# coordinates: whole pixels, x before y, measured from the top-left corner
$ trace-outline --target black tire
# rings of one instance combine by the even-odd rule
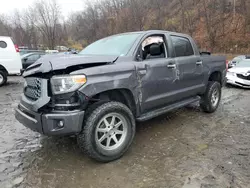
[[[131,111],[128,107],[121,103],[117,102],[107,102],[93,108],[90,107],[91,110],[87,110],[82,132],[77,136],[77,142],[81,150],[86,153],[89,157],[94,159],[100,162],[110,162],[120,158],[127,151],[133,140],[135,133],[135,120],[133,115]],[[126,121],[127,125],[127,132],[124,140],[118,148],[114,150],[106,150],[99,146],[96,140],[96,129],[99,123],[104,116],[111,113],[116,113],[122,116]]]
[[[3,81],[0,81],[0,87],[6,84],[7,82],[7,72],[3,70],[0,70],[0,77],[4,78],[2,79],[0,79],[1,80]]]
[[[221,84],[219,82],[213,81],[209,81],[205,94],[201,96],[201,99],[200,106],[203,111],[208,113],[212,113],[216,111],[219,105],[221,98],[222,89],[221,88]],[[218,101],[214,104],[213,105],[212,99],[212,95],[215,90],[217,90],[219,92],[218,95]]]

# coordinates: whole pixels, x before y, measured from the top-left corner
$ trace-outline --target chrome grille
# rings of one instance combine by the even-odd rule
[[[26,78],[26,85],[24,89],[24,95],[29,99],[34,101],[38,100],[41,96],[42,88],[42,80],[39,78]]]
[[[250,80],[250,75],[247,75],[245,76],[241,74],[237,74],[237,77],[245,80]]]

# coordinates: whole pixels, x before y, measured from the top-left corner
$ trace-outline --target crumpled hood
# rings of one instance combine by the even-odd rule
[[[248,67],[235,67],[228,69],[228,72],[233,72],[239,74],[241,74],[250,73],[250,66]]]
[[[41,58],[33,64],[27,68],[25,72],[23,74],[24,77],[32,74],[39,73],[46,73],[51,71],[62,70],[73,66],[91,64],[96,64],[111,63],[116,61],[118,57],[117,56],[103,55],[82,55],[62,54],[54,54],[52,55],[46,55]]]

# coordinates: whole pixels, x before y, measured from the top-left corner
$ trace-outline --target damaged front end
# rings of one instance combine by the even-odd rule
[[[64,111],[81,110],[85,110],[88,104],[89,98],[82,93],[78,91],[74,92],[72,92],[70,93],[58,95],[52,96],[51,100],[48,104],[46,108],[44,110],[48,109],[54,111]]]
[[[92,62],[90,57],[86,58],[75,56],[74,57],[52,58],[42,58],[41,60],[30,67],[23,73],[25,79],[24,90],[15,115],[17,120],[28,128],[45,135],[66,135],[77,134],[82,130],[82,126],[85,110],[88,104],[89,98],[82,93],[79,89],[81,87],[87,82],[87,78],[84,74],[72,75],[70,73],[77,70],[92,67],[104,65],[114,61],[114,56],[111,60],[106,58],[107,62],[103,62],[103,60],[93,57]],[[68,63],[65,63],[67,59]]]
[[[84,116],[84,110],[87,103],[85,96],[81,93],[77,91],[57,95],[53,95],[50,88],[50,80],[45,78],[28,77],[24,88],[24,92],[22,95],[20,103],[17,108],[15,115],[17,120],[24,125],[34,131],[47,135],[65,135],[76,134],[80,132],[82,128],[82,124]]]

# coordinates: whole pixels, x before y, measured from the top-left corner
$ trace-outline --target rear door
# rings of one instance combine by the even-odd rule
[[[181,100],[181,98],[194,96],[203,91],[204,87],[204,78],[203,63],[201,59],[200,54],[194,48],[189,38],[184,36],[170,35],[170,39],[171,39],[175,55],[175,61],[178,67],[178,72],[179,70],[177,85],[178,83],[178,88],[179,92],[177,92]]]

